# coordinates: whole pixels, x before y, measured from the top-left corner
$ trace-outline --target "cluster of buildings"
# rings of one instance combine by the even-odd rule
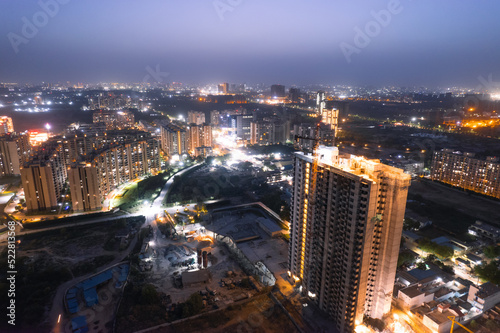
[[[336,147],[319,146],[314,154],[296,153],[293,162],[293,179],[291,205],[289,260],[288,265],[290,278],[300,283],[301,292],[332,318],[338,332],[352,332],[367,317],[382,319],[390,312],[393,299],[410,315],[413,324],[425,326],[433,332],[449,332],[452,322],[448,317],[455,317],[457,322],[465,323],[489,311],[494,311],[494,307],[500,303],[500,288],[492,283],[474,285],[471,281],[454,277],[433,264],[426,271],[418,268],[408,271],[398,271],[397,267],[408,189],[412,178],[401,169],[382,164],[377,160],[370,160],[354,155],[340,154]],[[440,237],[432,240],[438,244],[451,247],[455,251],[457,266],[470,268],[482,263],[481,257],[467,252],[467,248],[446,237]],[[500,230],[479,221],[469,228],[469,232],[493,241],[500,240]]]
[[[27,208],[29,212],[37,211],[41,212],[57,209],[60,202],[66,192],[66,182],[68,182],[71,195],[73,212],[100,210],[105,196],[115,188],[121,184],[135,179],[146,174],[154,174],[160,170],[159,141],[149,133],[135,130],[96,131],[95,133],[86,133],[80,130],[70,132],[63,136],[53,137],[33,152],[31,157],[23,166],[21,170],[21,181],[24,189]]]
[[[476,286],[470,281],[459,278],[454,279],[441,271],[436,266],[426,270],[416,268],[410,271],[398,272],[396,285],[397,295],[397,303],[411,315],[414,321],[426,327],[433,332],[449,332],[452,324],[450,317],[455,317],[456,322],[463,323],[469,321],[473,318],[494,308],[500,301],[500,288],[489,282]]]
[[[431,179],[445,183],[457,187],[490,196],[500,199],[500,164],[497,157],[488,157],[484,159],[475,158],[474,154],[470,153],[463,153],[447,149],[434,153],[431,169]]]
[[[188,114],[188,125],[178,122],[165,122],[160,125],[161,139],[161,148],[166,157],[169,159],[177,155],[189,154],[196,157],[200,156],[203,157],[210,156],[214,145],[213,140],[212,126],[205,122],[205,117],[204,113],[190,111]]]
[[[103,115],[100,111],[98,115],[94,114],[94,124],[72,124],[64,134],[53,136],[39,145],[30,145],[29,134],[5,134],[0,137],[0,170],[2,176],[13,175],[20,175],[25,197],[27,212],[47,212],[59,209],[70,192],[73,212],[98,210],[102,208],[103,201],[107,194],[121,184],[147,174],[157,173],[160,169],[160,142],[152,133],[134,129],[133,117],[124,116],[129,112],[110,112],[103,118],[99,118]]]
[[[135,122],[135,118],[133,113],[129,111],[125,111],[121,110],[120,111],[108,110],[98,110],[93,113],[93,124],[105,124],[106,129],[110,130],[117,129],[124,129],[129,128],[134,126]]]

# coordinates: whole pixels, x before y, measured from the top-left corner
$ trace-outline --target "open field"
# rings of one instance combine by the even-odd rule
[[[230,332],[253,332],[257,333],[272,332],[297,332],[296,328],[281,309],[272,300],[267,294],[255,296],[246,302],[228,306],[227,308],[211,313],[203,315],[197,318],[176,323],[170,326],[150,331],[157,333],[187,333],[202,332],[207,333]]]
[[[127,221],[123,220],[104,225],[64,228],[19,237],[20,244],[17,244],[16,253],[16,267],[17,271],[16,286],[16,306],[18,310],[15,318],[25,326],[17,328],[40,332],[49,331],[44,325],[50,305],[59,285],[76,277],[90,273],[114,260],[121,252],[120,241],[115,239],[115,234],[139,226],[136,222],[127,226]],[[1,255],[1,274],[7,273],[7,252],[3,251]],[[5,291],[6,283],[0,282],[0,290]],[[3,274],[2,281],[6,281]],[[2,323],[0,328],[2,332]],[[3,301],[0,305],[4,305]]]
[[[431,181],[417,179],[412,182],[409,191],[409,199],[414,199],[415,195],[419,195],[426,200],[432,201],[437,204],[452,208],[458,213],[469,215],[475,219],[490,223],[496,225],[500,225],[500,201],[492,200],[474,195],[470,195],[458,189],[451,188]],[[438,221],[433,222],[438,224]],[[421,214],[418,210],[417,213]]]

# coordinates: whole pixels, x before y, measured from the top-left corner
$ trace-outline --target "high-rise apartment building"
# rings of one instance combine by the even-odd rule
[[[118,186],[124,183],[135,179],[148,173],[154,174],[160,170],[159,148],[158,139],[151,138],[147,140],[130,142],[111,147],[100,151],[97,151],[87,157],[86,162],[97,169],[97,174],[99,186],[99,190],[103,199],[107,194]]]
[[[271,97],[275,98],[286,97],[285,88],[285,86],[276,84],[271,86]]]
[[[71,166],[68,171],[68,178],[70,186],[73,212],[78,212],[98,210],[102,208],[102,198],[99,189],[99,184],[97,172],[97,168],[89,163],[79,163]]]
[[[204,124],[206,125],[193,125],[189,126],[188,131],[189,138],[188,140],[189,150],[190,154],[196,155],[196,149],[203,147],[212,147],[212,126]]]
[[[250,131],[250,143],[253,144],[260,144],[260,145],[285,143],[290,137],[290,121],[286,120],[276,119],[269,119],[251,122]]]
[[[319,131],[318,134],[321,145],[330,146],[334,146],[335,140],[335,131],[331,129],[331,126],[326,124],[320,123]],[[316,125],[309,123],[303,123],[301,124],[295,124],[293,128],[293,132],[294,136],[298,136],[308,138],[314,138],[316,134]],[[313,149],[313,140],[302,139],[298,139],[297,143],[301,149]]]
[[[324,114],[323,113],[323,109],[326,108],[326,95],[324,91],[319,91],[317,92],[316,101],[317,113],[320,115]]]
[[[300,101],[300,97],[301,93],[299,88],[293,88],[293,87],[289,89],[289,98],[292,103],[299,103]]]
[[[474,154],[457,152],[447,149],[434,153],[431,169],[431,179],[449,184],[454,186],[500,199],[500,164],[497,157],[488,157],[485,159],[474,158]]]
[[[188,119],[187,123],[190,124],[192,124],[201,125],[205,123],[205,113],[203,112],[192,111],[188,111]]]
[[[62,191],[67,177],[67,173],[62,144],[55,142],[51,142],[42,149],[40,149],[36,156],[24,165],[21,171],[21,183],[24,189],[27,208],[28,212],[39,211],[46,211],[56,209],[61,197]]]
[[[173,123],[169,123],[161,125],[161,143],[160,147],[165,154],[168,159],[175,155],[180,155],[188,153],[188,137],[187,132],[185,128],[180,126]]]
[[[3,116],[1,117],[0,118],[0,134],[5,134],[12,133],[14,132],[14,128],[12,119],[11,117]]]
[[[228,94],[229,92],[229,83],[223,83],[218,85],[218,93],[223,94]]]
[[[337,134],[338,132],[339,110],[335,108],[330,109],[324,108],[322,111],[322,122],[325,124],[329,125],[332,130]]]
[[[20,157],[17,143],[14,139],[6,138],[0,138],[0,176],[13,175],[20,175]]]
[[[210,125],[214,126],[212,127],[219,126],[221,122],[221,112],[217,110],[214,110],[210,112]]]
[[[380,163],[376,161],[350,155],[340,157],[337,148],[320,146],[318,153],[319,159],[316,173],[313,172],[314,166],[313,157],[297,152],[294,162],[294,175],[289,254],[289,269],[294,278],[301,280],[303,291],[324,311],[335,321],[337,330],[341,332],[352,332],[356,326],[362,322],[364,315],[379,319],[390,310],[408,188],[410,184],[410,177],[401,170]]]

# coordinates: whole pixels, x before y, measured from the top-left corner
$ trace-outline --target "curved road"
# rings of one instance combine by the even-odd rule
[[[58,287],[49,314],[49,323],[55,323],[52,332],[62,332],[61,325],[64,321],[63,320],[65,314],[63,301],[65,292],[72,286],[82,281],[95,274],[96,273],[91,273],[78,277],[64,283]],[[159,196],[151,203],[150,207],[144,207],[144,214],[146,218],[146,222],[143,228],[150,224],[154,229],[154,235],[156,235],[158,231],[155,221],[156,215],[162,211],[161,205],[167,196],[174,181],[174,176],[181,175],[200,165],[199,163],[192,166],[179,171],[175,174],[171,176],[164,186]],[[96,271],[102,271],[124,260],[132,250],[136,244],[139,233],[137,233],[127,249],[110,263],[101,267]],[[60,323],[58,323],[59,314],[62,317]]]

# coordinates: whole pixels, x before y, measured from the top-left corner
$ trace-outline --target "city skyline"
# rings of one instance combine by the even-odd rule
[[[0,12],[4,13],[0,44],[0,58],[10,65],[0,68],[0,76],[4,82],[70,81],[75,82],[140,82],[148,75],[155,81],[150,69],[161,68],[162,79],[197,83],[213,81],[282,83],[286,85],[319,83],[415,85],[439,86],[464,85],[474,87],[481,84],[477,78],[500,75],[498,57],[500,50],[491,31],[498,31],[500,23],[493,18],[500,5],[492,1],[482,3],[481,7],[466,3],[443,1],[438,3],[401,1],[377,1],[363,4],[333,3],[326,1],[303,2],[277,1],[273,3],[217,0],[208,2],[170,3],[151,1],[145,5],[132,2],[80,2],[55,0],[39,1],[5,1],[0,4]]]
[[[200,0],[182,1],[146,0],[1,0],[0,5],[0,288],[0,306],[7,312],[0,324],[0,332],[229,332],[436,333],[455,332],[500,333],[500,47],[498,40],[500,3],[495,1],[367,0],[354,2],[319,0]]]

